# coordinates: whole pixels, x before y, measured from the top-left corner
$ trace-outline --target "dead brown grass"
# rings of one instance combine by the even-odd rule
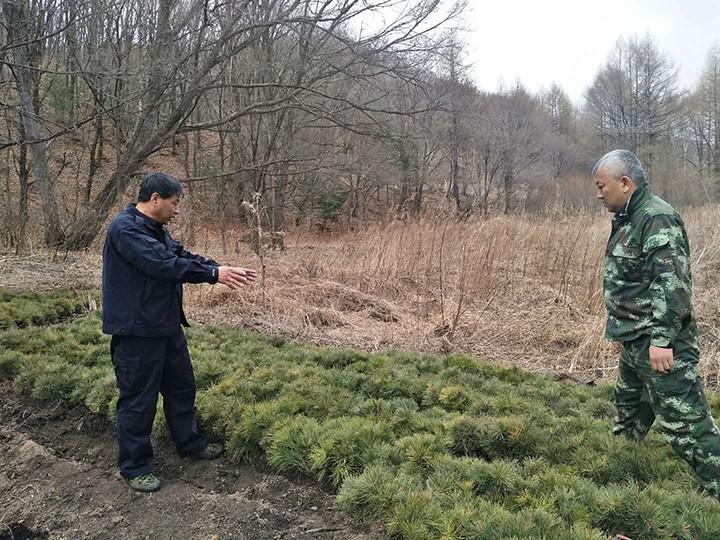
[[[234,324],[269,333],[330,346],[351,346],[373,351],[389,348],[425,352],[461,352],[496,362],[523,366],[529,370],[569,373],[580,379],[614,378],[617,359],[602,337],[605,314],[602,302],[602,255],[609,229],[609,217],[598,212],[553,218],[505,217],[465,222],[435,220],[398,222],[329,238],[298,230],[287,235],[287,251],[266,253],[267,279],[265,291],[258,286],[235,293],[221,286],[187,286],[186,307],[196,322]],[[684,213],[692,244],[695,284],[695,304],[702,336],[702,369],[708,386],[720,387],[720,295],[716,294],[720,280],[720,206],[687,209]],[[0,286],[39,289],[59,286],[98,287],[100,277],[100,255],[68,255],[65,261],[48,262],[50,254],[40,253],[26,258],[0,257]],[[231,255],[222,255],[210,236],[195,249],[227,263],[253,266],[257,259],[248,246]]]
[[[582,379],[614,377],[618,359],[602,338],[605,316],[602,295],[602,256],[609,229],[609,217],[597,212],[555,218],[505,217],[461,223],[453,221],[398,222],[328,239],[297,232],[289,237],[288,252],[268,255],[268,294],[227,293],[216,289],[194,289],[195,313],[208,321],[232,320],[268,331],[327,345],[355,346],[370,350],[389,348],[427,352],[463,352],[496,362],[519,365],[532,370],[571,373]],[[702,333],[704,376],[711,387],[720,386],[720,299],[715,293],[720,265],[720,207],[702,207],[684,212],[693,248],[696,308]],[[219,293],[227,298],[222,306],[213,298]],[[248,263],[241,253],[234,262]]]

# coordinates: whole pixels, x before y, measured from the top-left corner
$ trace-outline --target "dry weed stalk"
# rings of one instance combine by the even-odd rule
[[[263,233],[261,215],[261,207],[260,203],[262,196],[260,193],[254,193],[254,205],[246,201],[242,201],[241,205],[247,214],[247,218],[250,231],[250,241],[253,251],[259,259],[261,267],[260,276],[260,282],[261,290],[265,297],[266,291],[266,278],[265,247],[263,241]]]

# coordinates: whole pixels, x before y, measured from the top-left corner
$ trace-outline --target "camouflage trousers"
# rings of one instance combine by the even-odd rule
[[[698,478],[702,488],[720,500],[720,432],[712,417],[703,389],[703,384],[698,372],[699,349],[696,332],[684,332],[683,339],[676,341],[674,347],[674,365],[670,372],[664,375],[652,371],[649,359],[650,336],[644,336],[624,343],[624,349],[620,356],[619,373],[614,395],[617,412],[613,429],[614,434],[623,435],[632,440],[639,441],[643,439],[655,421],[661,434],[671,445],[677,454],[689,463]]]

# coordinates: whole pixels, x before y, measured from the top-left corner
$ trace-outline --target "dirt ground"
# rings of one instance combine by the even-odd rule
[[[261,464],[238,466],[223,458],[210,462],[195,461],[178,457],[168,439],[154,440],[156,472],[163,481],[163,488],[155,494],[137,494],[123,483],[115,467],[116,449],[113,425],[107,418],[92,414],[82,406],[37,401],[17,393],[9,382],[0,380],[0,539],[201,539],[210,540],[233,539],[253,540],[270,539],[377,540],[385,538],[377,527],[361,530],[353,526],[347,517],[336,509],[333,494],[324,491],[310,480],[288,478],[274,474]]]

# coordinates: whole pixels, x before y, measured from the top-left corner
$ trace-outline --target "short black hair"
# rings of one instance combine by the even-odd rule
[[[182,196],[183,190],[181,183],[176,179],[170,175],[162,172],[158,172],[147,175],[142,180],[138,196],[138,202],[145,202],[149,201],[153,193],[157,193],[162,199],[167,199],[175,195]]]

